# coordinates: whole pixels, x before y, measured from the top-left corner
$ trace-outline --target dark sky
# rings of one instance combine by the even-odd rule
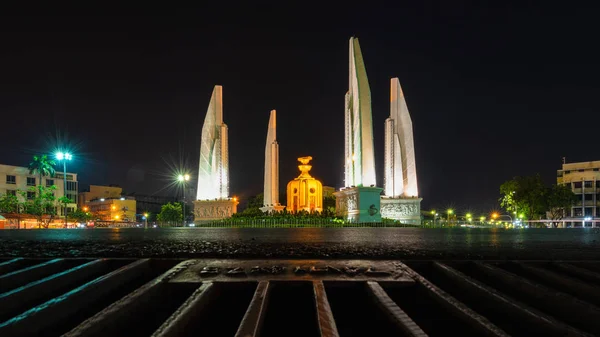
[[[371,87],[378,181],[382,185],[384,120],[389,114],[389,79],[399,76],[413,120],[419,187],[424,209],[449,207],[485,211],[495,208],[500,183],[514,176],[539,172],[550,185],[564,155],[568,162],[600,160],[598,146],[600,81],[597,9],[569,6],[546,7],[545,2],[500,2],[494,7],[452,1],[445,5],[414,1],[410,5],[390,4],[379,7],[368,1],[335,8],[325,2],[294,7],[280,0],[277,6],[253,6],[224,3],[221,8],[162,8],[153,15],[134,9],[47,8],[33,12],[4,12],[0,42],[0,112],[2,119],[0,158],[4,164],[26,165],[32,154],[46,152],[66,143],[76,155],[69,169],[79,173],[82,184],[121,184],[127,191],[161,195],[175,192],[169,185],[174,168],[196,173],[201,127],[214,84],[223,85],[224,117],[230,131],[231,194],[245,198],[262,191],[264,144],[270,109],[277,109],[281,187],[298,174],[296,157],[313,156],[313,174],[327,185],[341,187],[343,174],[343,123],[344,95],[348,87],[348,38],[353,35],[359,37]]]

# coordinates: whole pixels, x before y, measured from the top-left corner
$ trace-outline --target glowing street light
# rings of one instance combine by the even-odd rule
[[[185,208],[186,200],[185,196],[186,182],[190,180],[190,175],[188,174],[180,175],[182,174],[178,175],[177,180],[182,184],[183,190],[183,206],[182,210],[183,214],[182,214],[183,221],[183,225],[185,228],[186,217]]]
[[[144,213],[143,216],[144,214],[145,225],[145,229],[147,229],[148,217],[148,213]]]
[[[448,209],[447,212],[447,220],[449,224],[450,221],[450,215],[453,214],[453,210],[452,209]]]
[[[433,226],[435,229],[435,223],[437,215],[438,215],[435,210],[433,210],[429,213],[431,213],[433,217]]]
[[[63,195],[66,199],[67,195],[67,182],[66,165],[67,161],[68,161],[72,160],[72,156],[70,153],[66,152],[58,152],[54,155],[58,161],[63,161],[63,180],[64,178],[63,184],[64,182],[63,191],[64,195]],[[65,223],[65,227],[67,227],[67,214],[68,210],[67,207],[67,203],[65,203],[64,209]]]

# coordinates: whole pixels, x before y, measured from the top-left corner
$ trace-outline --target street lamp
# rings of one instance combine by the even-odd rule
[[[433,228],[435,228],[435,224],[436,216],[437,214],[435,210],[433,210],[429,213],[431,213],[433,217]]]
[[[183,188],[183,210],[182,208],[183,216],[183,225],[185,228],[186,217],[185,208],[186,200],[185,196],[186,182],[190,180],[190,178],[189,174],[185,174],[183,175],[179,175],[178,177],[178,181],[182,184]]]
[[[63,180],[64,178],[63,184],[64,182],[63,191],[63,195],[66,199],[67,195],[67,179],[66,168],[66,164],[68,160],[72,160],[72,156],[70,153],[66,152],[57,152],[56,155],[56,159],[63,162]],[[64,210],[65,222],[65,227],[67,227],[67,214],[68,210],[67,207],[67,203],[65,202]]]
[[[449,225],[450,222],[450,215],[453,214],[453,210],[452,209],[448,209],[447,212],[447,219]]]
[[[145,227],[145,229],[147,229],[148,219],[148,213],[144,213]]]

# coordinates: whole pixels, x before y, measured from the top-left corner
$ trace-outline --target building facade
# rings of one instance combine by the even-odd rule
[[[108,186],[90,185],[89,191],[80,192],[79,199],[79,205],[84,211],[93,213],[94,220],[107,221],[132,222],[136,222],[137,206],[135,197],[123,195],[121,187],[112,185]]]
[[[121,196],[123,197],[106,198],[94,199],[82,206],[82,209],[87,212],[91,212],[94,216],[94,220],[99,221],[133,222],[136,222],[136,200],[131,197]]]
[[[15,195],[22,201],[29,198],[33,198],[35,192],[28,190],[32,187],[40,185],[39,175],[29,173],[29,169],[25,167],[6,165],[0,165],[0,195],[8,194]],[[64,175],[62,172],[56,172],[55,177],[42,177],[41,185],[49,187],[53,185],[57,187],[54,193],[56,199],[62,198],[65,194]],[[76,173],[66,173],[66,189],[67,197],[74,201],[78,201],[78,182]],[[77,207],[77,203],[71,203],[66,205],[69,213],[74,211]],[[63,209],[57,202],[56,214],[59,216],[64,216]],[[22,197],[20,192],[25,193],[25,197]]]
[[[562,169],[557,170],[557,184],[564,184],[571,188],[571,189],[577,197],[577,200],[571,208],[572,209],[566,211],[565,220],[571,219],[586,220],[600,219],[600,161],[593,161],[591,162],[567,163],[562,164]]]

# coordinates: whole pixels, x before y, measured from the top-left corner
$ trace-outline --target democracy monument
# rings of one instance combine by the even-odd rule
[[[418,193],[412,122],[398,77],[391,79],[390,102],[390,115],[385,122],[384,188],[377,186],[374,150],[374,142],[370,87],[360,46],[357,38],[351,37],[349,43],[349,86],[345,96],[344,187],[334,193],[336,200],[336,214],[353,223],[381,222],[383,218],[390,218],[408,224],[420,225],[420,199]],[[213,221],[230,217],[237,212],[238,201],[229,196],[229,178],[227,125],[223,121],[222,86],[216,85],[213,91],[202,129],[198,178],[197,199],[194,203],[195,222]],[[309,163],[312,157],[299,157],[301,174],[287,185],[287,210],[294,213],[301,210],[322,211],[323,199],[321,182],[312,177],[308,172],[312,167]],[[279,147],[276,136],[276,110],[271,110],[268,124],[265,150],[264,191],[263,212],[279,212],[286,208],[279,201]]]

